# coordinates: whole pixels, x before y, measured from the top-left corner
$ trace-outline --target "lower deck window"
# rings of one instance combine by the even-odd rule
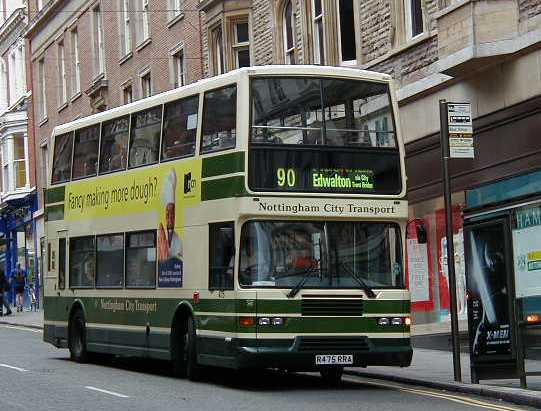
[[[89,288],[94,287],[95,271],[95,239],[93,235],[88,237],[80,237],[70,239],[69,252],[70,284],[70,288]]]
[[[211,224],[209,227],[209,289],[234,289],[233,277],[235,249],[234,234],[234,226],[232,222],[230,223],[223,223]]]
[[[155,287],[156,279],[156,231],[147,231],[145,232],[130,233],[126,235],[126,286],[134,288],[140,287],[143,288],[151,288]]]
[[[124,238],[123,234],[116,234],[112,235],[97,236],[97,262],[96,283],[96,287],[122,287],[124,280]]]

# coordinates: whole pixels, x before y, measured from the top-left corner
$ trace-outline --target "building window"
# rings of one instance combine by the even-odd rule
[[[141,20],[140,35],[141,39],[140,43],[146,40],[150,37],[150,23],[149,4],[149,0],[141,0]]]
[[[178,16],[182,14],[184,6],[184,0],[169,0],[170,16],[170,20],[172,20]]]
[[[405,19],[406,31],[407,39],[409,40],[423,33],[424,31],[423,13],[422,6],[422,0],[404,0],[405,4],[404,10],[405,12]]]
[[[141,76],[141,87],[142,97],[144,98],[148,97],[152,95],[152,86],[151,75],[150,71],[149,71],[142,75]]]
[[[105,72],[104,53],[103,35],[103,31],[101,11],[99,5],[93,9],[93,32],[94,50],[94,72],[96,76],[97,76]]]
[[[26,174],[25,137],[22,135],[13,135],[13,170],[15,181],[15,188],[18,189],[25,188],[27,181]]]
[[[18,94],[17,83],[17,78],[16,55],[14,49],[9,55],[8,73],[9,81],[9,94],[10,96],[9,105],[12,105],[17,99]]]
[[[40,161],[41,167],[41,186],[44,187],[46,186],[48,179],[48,148],[47,144],[46,144],[41,147],[41,163]]]
[[[128,104],[132,102],[133,102],[133,89],[132,84],[127,84],[129,85],[124,86],[122,90],[123,98],[123,104]]]
[[[2,149],[1,153],[2,159],[2,165],[3,187],[3,192],[7,192],[11,191],[9,166],[10,162],[9,160],[10,156],[9,149],[9,141],[6,137],[2,143]]]
[[[341,62],[355,64],[356,62],[356,44],[355,21],[355,13],[353,0],[339,0],[340,47],[340,58]]]
[[[7,82],[7,73],[6,66],[4,60],[0,58],[0,112],[3,112],[8,106],[8,95],[7,91],[8,87]]]
[[[250,53],[249,30],[249,26],[248,21],[237,22],[238,21],[233,23],[233,37],[234,41],[232,45],[232,52],[233,50],[235,68],[250,67]]]
[[[313,32],[314,63],[319,64],[325,64],[325,48],[324,25],[324,11],[323,7],[322,0],[312,0],[312,10]]]
[[[221,26],[211,31],[211,46],[212,44],[211,52],[211,56],[212,70],[214,75],[224,74],[225,70],[224,64],[223,43],[223,38]]]
[[[183,50],[178,50],[172,57],[172,65],[173,85],[175,88],[184,86],[186,84],[185,77],[185,63],[184,54]]]
[[[128,55],[131,51],[131,30],[130,23],[129,0],[120,0],[122,9],[121,20],[121,38],[122,56]]]
[[[58,44],[58,63],[59,85],[59,95],[60,105],[66,104],[67,100],[67,79],[65,63],[65,52],[64,45],[63,41]]]
[[[296,64],[295,51],[295,16],[293,10],[292,1],[288,0],[283,12],[283,23],[282,27],[283,33],[283,42],[285,62],[287,64]]]
[[[72,91],[74,95],[80,92],[81,89],[80,84],[81,83],[80,78],[80,64],[79,47],[79,43],[78,32],[76,28],[71,31],[71,44],[72,66]]]
[[[39,116],[40,120],[44,120],[47,116],[47,111],[46,107],[47,103],[46,96],[46,79],[45,66],[45,62],[44,57],[38,61],[38,70],[39,92],[40,97],[39,102]]]

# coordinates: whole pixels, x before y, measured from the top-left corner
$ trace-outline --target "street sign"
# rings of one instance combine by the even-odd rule
[[[450,158],[474,158],[473,131],[471,112],[471,107],[470,103],[447,103],[447,109],[448,125]]]

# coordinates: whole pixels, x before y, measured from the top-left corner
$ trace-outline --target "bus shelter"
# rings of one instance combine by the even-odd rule
[[[534,172],[513,177],[474,188],[466,191],[466,206],[464,218],[464,232],[468,302],[468,321],[471,373],[473,384],[486,379],[520,378],[522,387],[526,387],[526,376],[541,375],[541,369],[530,369],[528,359],[541,360],[541,169]]]

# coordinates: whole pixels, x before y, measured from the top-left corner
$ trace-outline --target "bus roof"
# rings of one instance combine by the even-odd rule
[[[143,110],[206,90],[221,86],[229,81],[234,82],[246,74],[250,76],[266,75],[270,76],[279,75],[299,76],[303,75],[310,76],[333,76],[355,78],[380,82],[390,82],[392,77],[386,74],[352,68],[314,65],[268,65],[266,66],[256,66],[237,69],[224,74],[203,79],[191,84],[178,88],[166,91],[137,101],[78,119],[71,122],[56,126],[53,131],[53,135],[58,135],[132,113]]]

